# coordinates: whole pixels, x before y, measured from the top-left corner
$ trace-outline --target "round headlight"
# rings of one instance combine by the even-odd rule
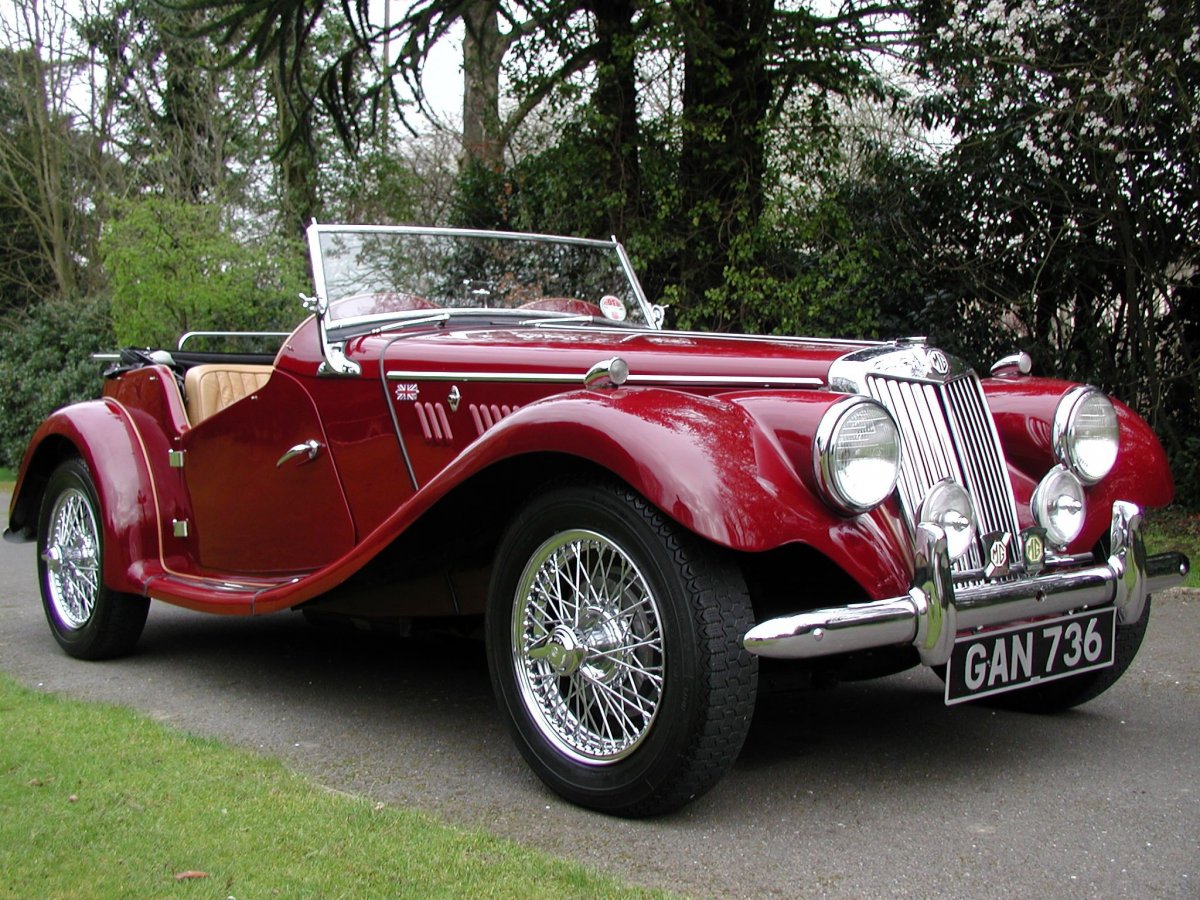
[[[878,403],[861,396],[841,401],[830,408],[823,417],[817,430],[814,451],[817,481],[829,502],[843,512],[855,514],[867,511],[885,500],[894,490],[899,471],[900,445],[898,430],[889,413]]]
[[[969,549],[976,534],[976,520],[972,500],[963,487],[949,480],[943,480],[932,487],[922,502],[918,514],[919,521],[938,525],[946,533],[947,549],[951,559],[957,559]]]
[[[1076,538],[1084,525],[1085,505],[1083,486],[1078,478],[1063,466],[1056,466],[1042,480],[1033,494],[1031,508],[1035,519],[1046,531],[1049,542],[1060,549]]]
[[[1095,388],[1081,386],[1069,390],[1060,401],[1055,413],[1053,425],[1053,441],[1057,459],[1086,484],[1095,484],[1108,474],[1116,460],[1119,443],[1119,431],[1116,412],[1109,398]]]

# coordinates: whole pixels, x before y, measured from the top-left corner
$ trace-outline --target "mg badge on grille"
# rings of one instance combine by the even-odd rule
[[[1023,558],[1026,568],[1030,573],[1036,573],[1043,568],[1045,560],[1045,539],[1044,530],[1039,528],[1030,528],[1021,533]]]
[[[935,349],[930,351],[927,356],[927,361],[930,368],[933,372],[939,375],[946,375],[949,371],[950,367],[948,358],[944,352],[940,350]]]
[[[986,578],[990,579],[1009,575],[1011,554],[1009,549],[1013,537],[1008,532],[993,532],[982,537],[986,562],[984,573]]]

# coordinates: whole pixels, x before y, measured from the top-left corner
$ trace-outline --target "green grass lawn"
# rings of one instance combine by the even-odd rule
[[[623,897],[663,895],[629,889],[610,879],[500,839],[439,824],[425,815],[325,790],[276,761],[175,732],[125,709],[82,703],[27,690],[0,675],[0,897],[394,897]]]

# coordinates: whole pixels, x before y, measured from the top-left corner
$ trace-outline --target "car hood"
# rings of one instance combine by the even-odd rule
[[[526,374],[577,374],[581,379],[596,363],[619,356],[628,364],[632,382],[653,377],[659,384],[669,384],[670,378],[678,376],[680,385],[743,386],[777,380],[787,385],[807,381],[814,387],[827,385],[829,367],[837,358],[871,345],[867,343],[827,340],[760,337],[684,332],[656,332],[598,328],[553,326],[520,328],[451,328],[375,335],[355,341],[354,355],[366,359],[382,359],[390,370],[401,364],[406,372],[448,371]]]

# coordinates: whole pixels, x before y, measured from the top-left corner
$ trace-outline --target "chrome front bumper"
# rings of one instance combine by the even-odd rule
[[[1044,574],[1015,581],[954,589],[944,531],[938,526],[923,522],[917,529],[915,583],[906,595],[872,602],[812,610],[768,620],[753,627],[743,639],[747,651],[765,657],[804,659],[894,645],[913,644],[925,665],[942,665],[948,661],[958,632],[999,625],[1080,609],[1114,605],[1121,624],[1135,622],[1142,616],[1148,595],[1183,583],[1190,565],[1183,553],[1170,552],[1147,557],[1141,533],[1141,511],[1134,503],[1116,502],[1113,507],[1110,556],[1106,563]]]

